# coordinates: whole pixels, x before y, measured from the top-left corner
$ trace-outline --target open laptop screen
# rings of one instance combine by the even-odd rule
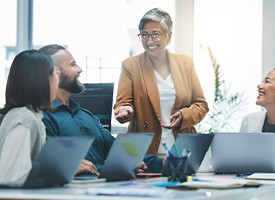
[[[191,152],[189,159],[188,157],[187,166],[187,173],[188,175],[195,174],[198,170],[202,162],[205,155],[209,148],[211,143],[214,136],[213,134],[189,134],[183,133],[185,134],[179,134],[176,139],[175,143],[180,153],[184,151],[184,149],[189,149]],[[173,147],[171,150],[174,155],[176,154],[176,153]]]
[[[123,180],[127,180],[136,177],[136,170],[141,164],[149,146],[151,143],[153,137],[153,133],[127,133],[123,134],[118,134],[111,148],[107,157],[104,165],[100,172],[100,178],[105,178],[109,181]]]
[[[275,148],[275,133],[216,133],[212,142],[211,152],[212,168],[213,172],[218,173],[242,173],[265,172],[275,172],[275,156],[274,152]]]

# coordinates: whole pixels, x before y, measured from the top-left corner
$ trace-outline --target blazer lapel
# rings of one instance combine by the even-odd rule
[[[182,76],[181,78],[182,73],[181,73],[179,68],[177,64],[171,54],[167,50],[167,54],[170,68],[172,78],[174,85],[174,86],[176,93],[176,97],[175,102],[173,107],[175,108],[175,106],[180,105],[181,99],[180,100],[179,96],[183,96],[183,90],[181,85],[180,84],[182,81]]]
[[[145,52],[142,56],[142,65],[141,70],[142,68],[145,83],[148,95],[151,102],[154,110],[159,121],[161,124],[161,118],[160,101],[159,92],[158,90],[157,83],[154,72],[153,67],[149,58],[146,54]]]

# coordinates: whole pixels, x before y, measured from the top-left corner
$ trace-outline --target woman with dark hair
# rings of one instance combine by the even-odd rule
[[[0,128],[0,184],[19,186],[24,183],[32,167],[32,161],[37,158],[45,141],[46,136],[44,124],[41,120],[43,116],[41,111],[47,110],[51,108],[51,103],[55,98],[56,92],[59,82],[58,73],[53,65],[51,58],[47,55],[37,50],[28,50],[20,53],[16,56],[12,63],[9,74],[6,87],[6,102],[4,108],[0,109],[0,114],[4,116]]]

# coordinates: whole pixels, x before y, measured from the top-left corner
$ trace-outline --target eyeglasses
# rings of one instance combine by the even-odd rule
[[[157,32],[150,34],[142,32],[143,33],[139,33],[138,36],[140,40],[140,41],[145,42],[147,42],[149,38],[150,36],[152,40],[156,42],[156,41],[160,41],[162,37],[162,34],[158,32]]]

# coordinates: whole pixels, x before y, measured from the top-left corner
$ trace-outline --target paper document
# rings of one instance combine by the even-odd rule
[[[171,196],[173,192],[169,191],[161,190],[154,188],[153,189],[147,188],[130,188],[132,189],[126,188],[91,188],[86,190],[85,190],[84,194],[91,195],[102,196],[122,196],[141,197],[156,197]]]
[[[193,181],[189,181],[191,182],[186,182],[182,184],[182,185],[195,188],[218,188],[216,189],[233,188],[248,187],[256,187],[260,185],[260,183],[259,182],[249,181],[244,182],[242,181],[233,181],[215,182],[205,182]]]
[[[81,179],[77,180],[75,179],[71,181],[71,184],[88,184],[93,183],[104,182],[107,180],[104,178],[96,178],[94,179],[85,179],[79,180]]]
[[[251,179],[264,180],[275,180],[275,173],[254,173],[251,175],[246,177],[247,179]]]
[[[197,178],[191,181],[185,182],[181,184],[184,186],[196,188],[215,188],[219,189],[224,188],[231,188],[250,187],[257,187],[261,185],[261,183],[257,181],[241,179],[237,179],[231,178],[233,179],[212,178],[209,177],[205,178]]]
[[[162,177],[162,174],[160,173],[138,173],[136,176],[139,178],[147,178],[158,177]]]

